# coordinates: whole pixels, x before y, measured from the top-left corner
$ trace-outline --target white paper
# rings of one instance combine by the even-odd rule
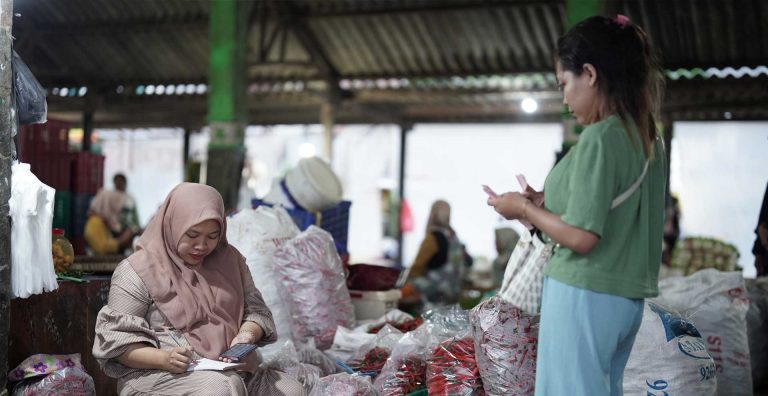
[[[198,360],[191,363],[186,371],[214,370],[217,371],[222,371],[242,366],[242,363],[228,363],[221,361],[204,358]]]

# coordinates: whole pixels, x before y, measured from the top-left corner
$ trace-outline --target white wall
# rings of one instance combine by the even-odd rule
[[[519,191],[519,185],[514,175],[523,173],[532,187],[540,190],[562,144],[562,126],[558,124],[435,125],[417,125],[409,135],[406,160],[406,194],[414,219],[414,231],[404,237],[404,264],[411,265],[424,234],[424,230],[431,205],[435,199],[444,199],[452,205],[452,225],[472,256],[483,256],[491,260],[496,257],[494,229],[504,220],[486,205],[486,196],[480,184],[487,184],[497,192]]]
[[[707,236],[721,239],[735,245],[740,253],[740,264],[746,277],[755,277],[754,260],[751,249],[755,239],[754,233],[761,204],[768,180],[768,123],[760,122],[683,122],[675,124],[672,150],[670,190],[679,197],[682,212],[681,225],[682,236]]]
[[[127,190],[136,200],[140,223],[144,227],[163,201],[170,190],[183,180],[183,129],[140,129],[136,130],[97,130],[102,152],[105,156],[104,175],[104,188],[114,189],[112,178],[118,172],[127,175]]]

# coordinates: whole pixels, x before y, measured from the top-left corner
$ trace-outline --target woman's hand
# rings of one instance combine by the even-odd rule
[[[544,192],[539,192],[535,190],[528,185],[525,190],[522,194],[524,197],[528,199],[537,206],[541,207],[544,202]]]
[[[524,218],[525,206],[531,204],[529,200],[521,194],[516,192],[507,192],[495,197],[489,197],[487,201],[487,205],[494,207],[495,210],[505,218],[509,220],[512,220]]]
[[[251,373],[255,373],[258,368],[262,362],[262,357],[257,349],[244,357],[239,363],[242,365],[235,368],[238,371],[242,371]]]
[[[164,354],[162,359],[161,368],[172,373],[180,374],[185,372],[192,361],[192,351],[190,348],[180,347],[176,347],[169,350],[162,350]]]
[[[230,347],[234,346],[235,344],[242,343],[250,344],[255,343],[258,341],[255,333],[248,331],[241,331],[235,336],[230,344]]]

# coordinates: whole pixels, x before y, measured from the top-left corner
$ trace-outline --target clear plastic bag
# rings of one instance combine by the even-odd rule
[[[410,393],[426,388],[427,355],[429,351],[430,331],[430,324],[421,326],[417,329],[404,335],[394,347],[391,355],[381,372],[374,382],[374,386],[381,396],[404,396]]]
[[[525,313],[499,297],[495,296],[475,307],[470,314],[473,331],[472,331],[478,368],[481,374],[484,390],[487,395],[534,395],[536,368],[536,354],[538,342],[539,316]]]
[[[305,389],[306,393],[310,392],[321,377],[322,373],[320,368],[311,364],[301,363],[299,360],[299,355],[292,341],[287,340],[280,349],[280,353],[271,360],[265,363],[265,367],[281,371],[300,382]]]
[[[377,393],[369,377],[355,374],[341,373],[321,378],[308,396],[337,396],[341,395],[348,396],[377,396]]]
[[[316,226],[312,226],[277,249],[274,254],[274,264],[281,286],[279,292],[289,307],[291,315],[291,327],[294,340],[304,342],[313,337],[318,348],[324,350],[331,347],[337,326],[353,327],[355,323],[354,311],[349,292],[346,285],[345,274],[332,237],[329,233]]]
[[[427,360],[427,386],[429,395],[441,395],[445,396],[462,395],[480,395],[484,394],[475,355],[475,349],[468,312],[455,305],[427,311],[424,315],[430,333],[429,346],[429,352]]]
[[[310,364],[318,367],[321,371],[322,376],[325,376],[333,374],[337,372],[337,367],[333,359],[315,347],[314,340],[311,338],[307,344],[298,344],[296,348],[298,355],[299,361],[306,364]]]
[[[347,362],[349,366],[361,372],[373,372],[376,376],[380,373],[391,353],[393,348],[402,337],[403,333],[389,324],[385,324],[376,335],[376,339],[361,346]]]
[[[13,382],[19,382],[13,387],[12,396],[46,396],[63,395],[96,396],[93,378],[87,373],[82,365],[80,354],[60,355],[36,354],[29,357],[8,373],[8,381]]]
[[[17,53],[13,50],[12,59],[13,83],[14,100],[16,104],[17,114],[17,118],[20,124],[46,123],[47,119],[47,113],[46,92],[34,76],[31,71]]]

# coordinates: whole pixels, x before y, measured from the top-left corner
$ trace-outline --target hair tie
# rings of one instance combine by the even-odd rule
[[[622,14],[616,14],[618,15],[614,18],[614,22],[623,28],[627,26],[629,24],[630,20],[628,17]]]

